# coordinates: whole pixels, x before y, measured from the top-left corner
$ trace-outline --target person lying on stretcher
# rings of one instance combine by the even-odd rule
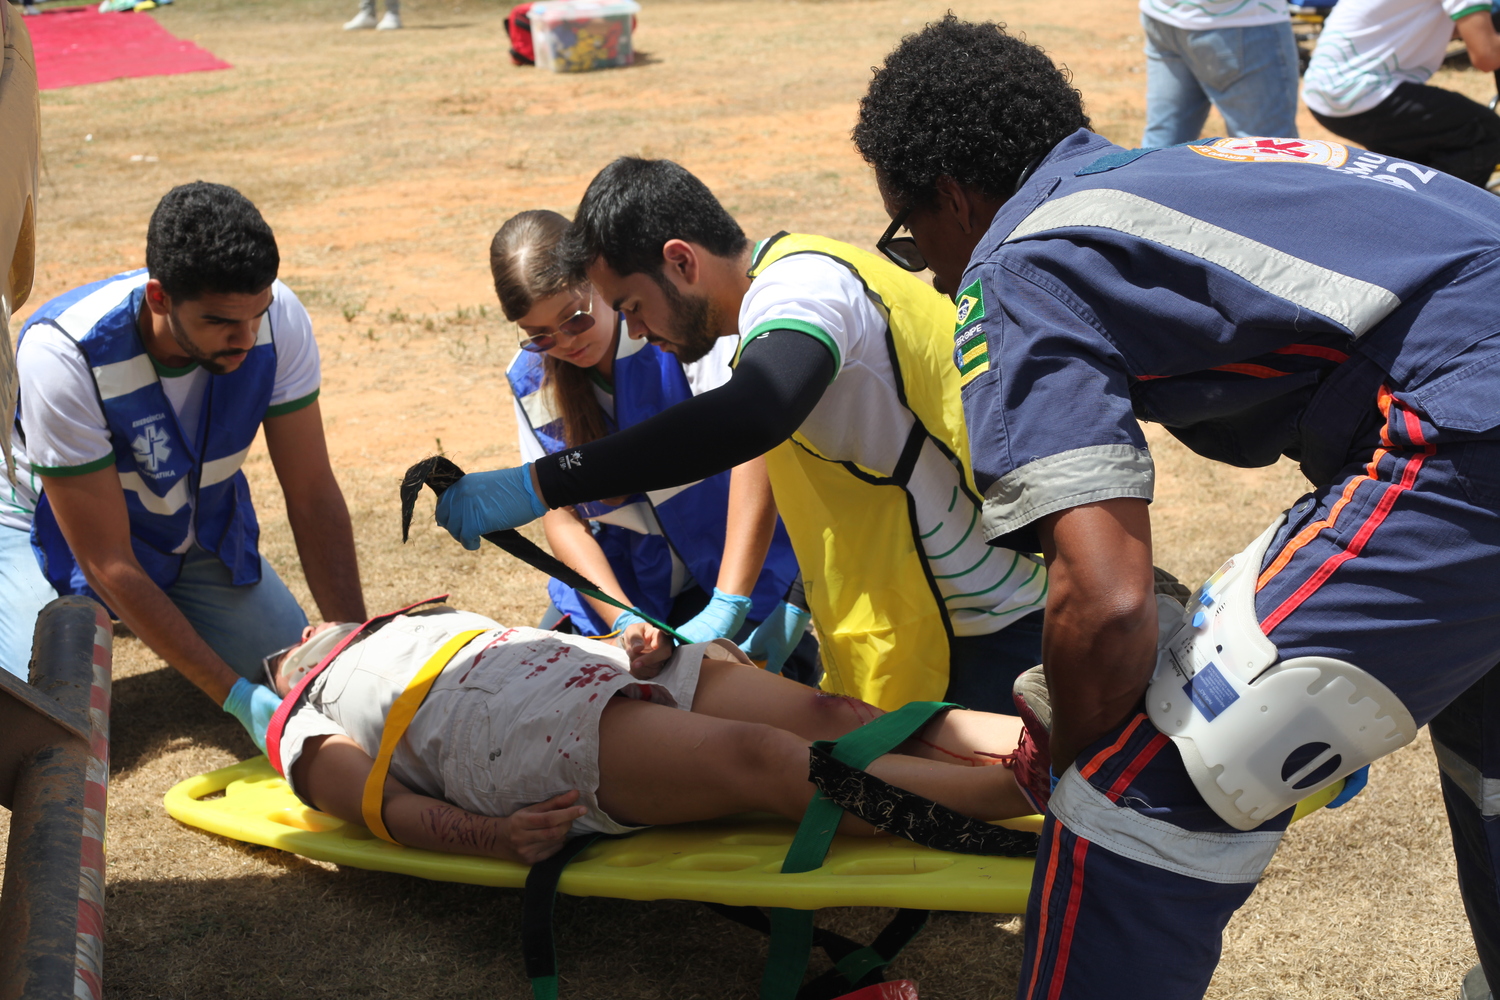
[[[616,644],[530,628],[509,628],[483,616],[440,606],[397,616],[375,632],[362,634],[307,686],[290,712],[279,742],[280,758],[293,791],[308,805],[350,822],[363,823],[362,795],[392,707],[421,667],[461,632],[480,631],[448,661],[398,741],[391,759],[380,817],[393,840],[412,847],[535,863],[555,853],[571,833],[625,833],[639,826],[704,820],[758,809],[799,820],[815,791],[809,779],[809,742],[841,737],[883,713],[860,700],[823,694],[755,667],[726,640],[675,648],[649,624],[632,624]],[[868,773],[977,820],[991,821],[1034,813],[1005,765],[1020,739],[1020,719],[955,709],[941,714],[896,752],[877,758]],[[268,665],[283,696],[356,626],[324,625],[306,630],[303,643]],[[869,835],[875,828],[846,814],[839,831]]]

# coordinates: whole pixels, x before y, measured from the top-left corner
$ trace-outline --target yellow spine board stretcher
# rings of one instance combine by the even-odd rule
[[[563,871],[558,888],[564,894],[638,900],[678,899],[731,905],[813,909],[836,906],[870,906],[1000,913],[1024,913],[1032,875],[1032,859],[978,857],[937,851],[894,837],[836,837],[821,869],[785,875],[779,872],[797,825],[777,817],[751,815],[710,822],[651,828],[624,838],[600,841],[587,849]],[[181,823],[233,839],[279,849],[320,861],[429,879],[518,889],[524,886],[529,867],[506,861],[426,851],[381,841],[361,825],[348,823],[305,806],[262,756],[177,783],[165,796],[166,811]],[[1298,805],[1295,820],[1327,804],[1342,787],[1340,781]],[[1004,825],[1039,831],[1042,817],[1027,817]]]

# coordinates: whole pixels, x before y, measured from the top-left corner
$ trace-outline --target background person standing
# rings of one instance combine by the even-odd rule
[[[1296,137],[1298,59],[1286,0],[1140,0],[1147,59],[1147,111],[1143,147],[1166,147],[1199,138],[1212,103],[1222,114],[1229,136]]]

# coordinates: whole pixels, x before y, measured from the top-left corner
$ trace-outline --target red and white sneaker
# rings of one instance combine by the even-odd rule
[[[1050,726],[1052,715],[1050,696],[1041,665],[1022,672],[1013,685],[1013,700],[1024,725],[1015,752],[1002,759],[1002,764],[1014,773],[1022,793],[1039,813],[1045,813],[1050,798],[1051,790]]]

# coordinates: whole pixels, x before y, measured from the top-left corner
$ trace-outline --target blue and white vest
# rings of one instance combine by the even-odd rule
[[[724,472],[687,486],[630,496],[619,507],[595,501],[576,505],[577,513],[596,524],[594,536],[634,606],[663,621],[674,603],[672,554],[673,550],[704,591],[711,591],[717,578],[725,542],[730,473]],[[621,333],[614,363],[615,419],[605,418],[611,433],[642,421],[693,395],[680,363],[671,355]],[[507,378],[532,430],[548,454],[565,449],[562,421],[554,407],[550,390],[542,391],[543,355],[520,351],[507,370]],[[778,519],[768,554],[753,592],[749,621],[760,622],[784,597],[799,570],[787,534]],[[608,630],[579,593],[554,579],[549,581],[549,595],[557,609],[573,616],[579,627],[599,634]]]
[[[190,540],[219,558],[237,586],[259,583],[261,573],[258,545],[259,527],[241,465],[270,404],[276,371],[276,354],[270,320],[263,318],[256,343],[236,371],[209,379],[196,427],[181,426],[140,337],[137,324],[148,274],[141,269],[78,288],[44,304],[22,329],[17,343],[36,325],[49,325],[61,330],[77,344],[93,374],[115,455],[115,464],[125,496],[134,553],[147,575],[164,589],[176,581]],[[45,493],[39,499],[32,526],[32,544],[46,577],[60,594],[82,594],[94,597],[63,536]]]

